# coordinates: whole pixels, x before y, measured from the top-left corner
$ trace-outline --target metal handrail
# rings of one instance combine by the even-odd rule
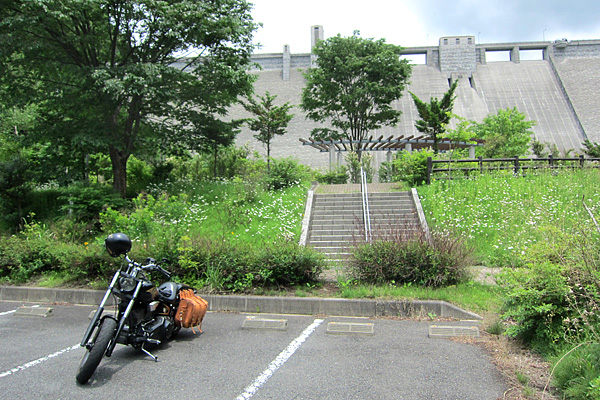
[[[363,220],[365,231],[365,239],[369,244],[372,240],[371,225],[369,205],[367,185],[367,180],[366,173],[361,165],[361,190],[362,200]]]

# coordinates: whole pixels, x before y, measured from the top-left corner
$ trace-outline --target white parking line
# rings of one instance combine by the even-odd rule
[[[16,367],[4,372],[0,373],[0,378],[3,378],[7,376],[11,375],[15,373],[29,368],[39,364],[50,359],[61,355],[75,349],[80,348],[79,344],[72,346],[38,359]]]
[[[302,344],[316,329],[325,320],[321,319],[315,319],[313,323],[304,330],[301,335],[289,344],[287,348],[282,351],[275,360],[270,363],[266,370],[261,373],[251,385],[246,388],[244,392],[237,397],[236,400],[247,400],[253,396],[263,384],[265,384],[274,373],[280,367],[287,361]]]
[[[9,310],[11,311],[2,312],[1,311],[0,316],[8,315],[16,312],[18,310]],[[30,307],[35,308],[40,307],[40,305],[39,305],[35,305]]]

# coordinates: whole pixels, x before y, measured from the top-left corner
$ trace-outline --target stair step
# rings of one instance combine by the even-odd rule
[[[324,255],[326,259],[333,260],[331,259],[342,260],[348,260],[352,258],[352,254],[348,253],[338,252],[334,250],[333,251],[317,250],[320,252]]]
[[[350,198],[345,198],[341,199],[333,197],[329,198],[316,197],[314,200],[315,203],[324,203],[347,204],[362,203],[362,197]],[[368,199],[369,203],[375,202],[386,203],[412,203],[412,199],[408,197],[369,197]]]
[[[336,236],[332,235],[326,236],[328,235],[314,235],[316,236],[311,235],[308,240],[310,243],[325,242],[335,243],[342,242],[351,242],[364,236],[358,233],[355,235],[338,235]]]
[[[308,235],[307,244],[323,254],[329,263],[340,264],[348,261],[352,256],[350,252],[354,245],[364,243],[363,202],[361,193],[315,194],[313,198],[313,205]],[[411,192],[394,192],[390,193],[369,193],[369,216],[374,237],[398,237],[415,235],[421,232],[421,226],[413,200]]]
[[[332,248],[340,248],[347,249],[353,247],[354,241],[327,240],[316,240],[314,241],[307,241],[307,245],[317,248],[329,247]],[[356,237],[357,241],[361,241],[364,237]]]
[[[355,193],[320,193],[314,194],[315,198],[334,198],[338,199],[353,198],[361,198],[362,194],[359,192]],[[405,192],[369,192],[368,195],[369,198],[374,197],[380,197],[403,198],[408,198],[412,197],[411,192]]]
[[[341,205],[325,204],[321,203],[313,206],[313,210],[317,210],[321,209],[328,210],[334,209],[343,210],[360,210],[362,213],[362,204],[349,204]],[[414,209],[413,205],[408,203],[404,204],[397,203],[387,204],[377,204],[369,203],[369,210],[388,210],[403,209],[405,210]]]
[[[319,230],[311,229],[309,236],[309,240],[316,238],[342,238],[360,236],[358,235],[364,234],[364,230],[360,229],[336,230]],[[372,226],[371,232],[379,236],[383,235],[387,235],[405,232],[414,232],[419,231],[422,229],[416,225],[411,226],[407,226],[400,228],[396,229],[392,228],[390,229],[375,227]]]
[[[312,227],[310,234],[311,234],[311,237],[322,236],[328,236],[347,235],[351,235],[355,233],[359,233],[360,231],[359,230],[351,229],[319,229],[316,227]]]
[[[312,214],[318,216],[326,216],[328,215],[338,217],[344,217],[348,218],[352,216],[358,216],[362,217],[363,213],[362,209],[346,210],[341,210],[334,208],[326,209],[322,209],[313,209]],[[388,208],[382,209],[370,210],[369,215],[371,216],[380,217],[401,216],[413,215],[416,213],[416,209],[407,208]]]

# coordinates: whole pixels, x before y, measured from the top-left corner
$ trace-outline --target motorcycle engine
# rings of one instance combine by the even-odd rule
[[[173,331],[174,327],[174,323],[167,318],[161,316],[157,316],[154,320],[147,323],[143,326],[143,331],[147,334],[149,338],[159,340],[161,341],[169,337]]]

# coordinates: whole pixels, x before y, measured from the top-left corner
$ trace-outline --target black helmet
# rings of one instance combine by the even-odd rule
[[[108,236],[105,240],[105,246],[109,254],[113,257],[117,257],[124,254],[128,253],[131,249],[132,243],[128,236],[123,233],[115,233]]]

